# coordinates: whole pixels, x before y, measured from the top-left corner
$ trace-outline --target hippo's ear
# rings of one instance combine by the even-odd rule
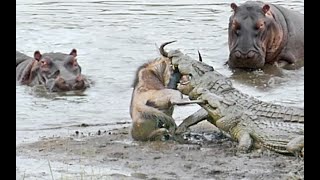
[[[40,60],[42,56],[39,50],[38,50],[34,52],[34,59],[38,61],[40,61]]]
[[[262,7],[262,12],[263,10],[264,14],[268,14],[266,13],[270,10],[270,6],[267,4],[266,4]]]
[[[76,49],[72,49],[70,53],[68,54],[71,55],[75,57],[77,56],[77,50]]]
[[[237,7],[238,7],[235,3],[231,3],[231,5],[230,5],[234,12],[235,10],[236,12]]]

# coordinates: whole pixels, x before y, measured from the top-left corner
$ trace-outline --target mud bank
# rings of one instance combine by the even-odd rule
[[[85,134],[80,131],[75,131],[68,137],[53,137],[41,138],[36,142],[18,145],[16,149],[17,156],[20,160],[25,159],[36,161],[43,161],[44,169],[37,172],[26,169],[17,169],[17,178],[30,179],[44,177],[58,179],[304,179],[304,160],[291,156],[287,156],[275,153],[265,149],[261,150],[255,150],[249,153],[238,153],[236,147],[237,143],[224,136],[211,125],[206,122],[193,126],[191,135],[187,136],[188,144],[183,144],[172,141],[162,142],[139,142],[133,141],[129,133],[129,125],[124,125],[124,127],[106,131],[98,130],[94,132]]]

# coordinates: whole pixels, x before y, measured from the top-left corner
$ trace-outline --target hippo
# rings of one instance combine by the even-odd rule
[[[268,4],[258,1],[248,1],[239,6],[234,3],[231,3],[231,7],[233,12],[229,19],[228,36],[229,54],[229,58],[226,64],[231,68],[256,69],[262,69],[267,64],[269,64],[286,69],[297,69],[304,66],[304,15],[295,11],[287,9],[279,5],[272,4]]]
[[[76,58],[77,56],[77,50],[72,48],[72,51],[68,54],[57,52],[44,53],[42,54],[38,50],[34,52],[33,58],[26,55],[16,50],[16,79],[18,84],[31,86],[40,85],[44,85],[49,92],[61,92],[77,90],[85,90],[89,85],[87,80],[84,75],[81,74],[81,67],[78,63]]]

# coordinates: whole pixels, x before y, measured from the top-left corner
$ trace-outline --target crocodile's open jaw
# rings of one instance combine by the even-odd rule
[[[180,79],[180,81],[177,86],[177,89],[183,94],[187,95],[192,91],[192,87],[190,83],[190,76],[188,75],[182,75]]]
[[[178,85],[186,85],[190,83],[190,76],[188,75],[182,75],[180,79],[180,83],[179,81]]]

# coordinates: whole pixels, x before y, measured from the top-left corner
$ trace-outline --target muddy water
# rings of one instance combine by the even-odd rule
[[[82,72],[95,82],[92,87],[80,95],[60,95],[48,94],[39,89],[35,89],[16,85],[16,144],[34,141],[40,137],[61,136],[73,133],[76,125],[85,124],[96,125],[104,129],[126,125],[130,125],[129,106],[132,90],[131,86],[136,68],[143,63],[158,56],[157,46],[166,41],[179,40],[166,48],[171,49],[177,48],[196,58],[198,49],[202,54],[204,62],[214,66],[216,70],[233,79],[236,87],[245,92],[264,100],[277,103],[302,107],[304,106],[304,68],[296,71],[284,71],[280,80],[277,78],[269,80],[270,76],[258,71],[249,75],[245,73],[233,78],[232,73],[224,64],[228,56],[227,37],[227,30],[228,18],[231,13],[230,4],[232,0],[217,1],[193,0],[180,1],[176,0],[166,1],[162,0],[154,1],[132,0],[125,1],[73,0],[56,1],[50,0],[16,0],[16,49],[31,56],[36,49],[42,52],[55,51],[68,52],[73,48],[78,49],[78,61],[82,66]],[[26,172],[36,169],[44,163],[34,160],[30,161],[22,158],[17,158],[17,172]],[[304,13],[304,2],[300,0],[286,1],[270,1]],[[183,109],[178,108],[175,116],[179,122],[188,113],[198,108],[195,106],[188,106]],[[97,130],[96,126],[84,129],[84,131]],[[263,80],[267,75],[267,81]],[[245,1],[237,1],[241,3]]]

